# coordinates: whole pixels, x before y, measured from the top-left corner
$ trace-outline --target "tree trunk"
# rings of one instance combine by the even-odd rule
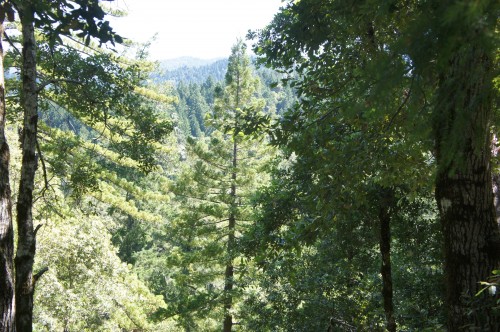
[[[223,332],[231,332],[233,323],[231,313],[233,296],[232,293],[234,282],[234,269],[233,262],[234,258],[235,242],[236,212],[237,205],[236,198],[236,182],[237,174],[236,170],[237,164],[237,139],[233,135],[232,169],[233,167],[231,178],[232,176],[231,193],[230,191],[231,199],[230,213],[229,216],[228,227],[227,260],[225,273],[224,298],[224,315]]]
[[[384,190],[382,194],[379,210],[380,234],[380,251],[382,260],[381,269],[382,280],[383,284],[382,293],[384,304],[384,308],[387,324],[386,328],[390,332],[396,332],[397,327],[394,315],[393,294],[392,274],[391,265],[391,231],[390,226],[393,203],[393,194],[391,190]]]
[[[34,284],[32,272],[36,247],[35,232],[33,228],[32,210],[34,181],[37,164],[36,154],[37,124],[38,119],[37,108],[36,63],[36,43],[34,31],[34,16],[30,1],[24,1],[18,6],[19,14],[21,21],[23,42],[22,55],[22,67],[21,74],[22,78],[21,103],[24,113],[24,120],[21,140],[22,150],[22,163],[17,208],[18,245],[15,259],[16,277],[16,327],[17,331],[27,332],[32,331],[32,321]]]
[[[495,207],[496,221],[500,228],[500,174],[496,173],[497,174],[493,174],[492,178],[493,184],[494,206]]]
[[[499,316],[494,316],[490,304],[494,301],[485,294],[480,298],[475,296],[481,287],[479,283],[486,280],[493,270],[499,268],[499,231],[493,203],[492,182],[490,163],[491,154],[490,143],[490,120],[492,115],[491,82],[491,60],[481,48],[473,44],[466,46],[466,50],[457,51],[451,60],[448,72],[443,74],[440,84],[437,113],[439,117],[435,130],[436,140],[436,156],[438,167],[436,182],[436,198],[439,209],[444,236],[445,256],[445,270],[447,291],[448,331],[470,330],[495,331],[500,330]],[[454,144],[458,139],[461,144]]]
[[[5,87],[3,61],[4,55],[2,43],[2,39],[4,31],[4,25],[0,22],[0,331],[5,332],[15,331],[14,316],[15,307],[14,302],[14,273],[13,268],[14,246],[14,237],[12,219],[12,212],[11,191],[9,179],[9,171],[10,155],[5,132],[6,116],[5,93]]]
[[[234,267],[230,262],[226,266],[225,274],[224,297],[224,313],[223,332],[228,332],[232,331],[232,325],[233,325],[231,312],[232,306],[232,297],[231,293],[233,288]]]

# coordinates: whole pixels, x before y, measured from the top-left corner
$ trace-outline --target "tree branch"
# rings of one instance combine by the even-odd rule
[[[128,311],[126,307],[122,304],[117,301],[117,300],[113,298],[113,302],[121,309],[122,309],[125,314],[130,321],[137,327],[141,329],[143,329],[143,327],[141,323],[136,321],[137,320],[133,317],[131,315]]]
[[[40,161],[41,161],[43,174],[44,182],[45,185],[43,190],[41,194],[42,196],[49,187],[49,183],[48,179],[46,166],[45,161],[42,155],[40,146],[38,140],[36,142],[36,147]]]
[[[62,82],[77,84],[79,84],[83,85],[84,83],[81,81],[70,79],[49,79],[44,82],[40,83],[36,91],[38,93],[44,89],[48,85],[57,83]]]
[[[42,226],[43,228],[43,224],[38,224],[34,230],[34,235],[36,236],[37,233]]]
[[[37,281],[39,280],[37,279],[40,279],[43,274],[49,270],[49,268],[47,267],[45,267],[43,268],[33,276],[33,280],[35,285]]]
[[[18,49],[14,43],[7,34],[5,31],[4,34],[5,39],[9,44],[16,52],[16,54],[17,52],[19,56],[20,55],[22,54],[19,49]]]
[[[388,124],[385,129],[387,131],[392,125],[394,121],[397,116],[402,110],[403,108],[407,103],[412,93],[413,83],[414,83],[415,75],[413,75],[409,89],[405,94],[405,98],[401,104],[391,118],[390,122]]]

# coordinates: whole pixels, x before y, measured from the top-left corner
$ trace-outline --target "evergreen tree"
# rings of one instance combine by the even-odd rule
[[[174,189],[183,206],[182,212],[177,221],[182,235],[182,244],[177,245],[182,264],[182,273],[175,278],[188,281],[185,287],[194,287],[194,298],[206,300],[196,305],[197,310],[205,310],[214,308],[218,318],[223,321],[223,331],[231,331],[233,327],[233,316],[237,315],[237,303],[243,287],[238,281],[245,271],[244,265],[236,262],[239,256],[238,239],[254,217],[250,201],[252,194],[265,179],[262,167],[266,160],[266,153],[260,148],[261,142],[255,137],[244,134],[245,121],[263,109],[263,101],[255,98],[258,81],[252,73],[244,44],[240,41],[233,48],[229,61],[224,90],[221,96],[215,100],[215,107],[208,119],[213,131],[210,137],[198,140],[190,139],[189,144],[193,159],[193,165],[180,176]]]

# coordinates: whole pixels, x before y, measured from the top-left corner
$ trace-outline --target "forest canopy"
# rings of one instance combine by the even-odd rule
[[[211,61],[179,59],[168,64],[148,60],[148,44],[139,44],[118,34],[109,21],[112,1],[84,0],[2,0],[0,10],[0,331],[385,331],[498,331],[500,327],[500,226],[498,143],[498,17],[500,6],[496,1],[384,1],[314,0],[284,1],[273,20],[260,30],[249,31],[246,41],[238,39],[225,58]]]

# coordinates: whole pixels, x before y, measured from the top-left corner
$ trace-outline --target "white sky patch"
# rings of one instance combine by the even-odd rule
[[[232,46],[238,38],[244,38],[249,29],[255,30],[265,27],[272,19],[282,5],[281,0],[118,0],[108,4],[113,8],[117,8],[128,11],[128,17],[110,19],[112,27],[122,36],[138,42],[145,42],[149,40],[158,32],[157,38],[150,49],[151,58],[155,60],[168,59],[183,56],[191,56],[206,59],[229,56]]]

